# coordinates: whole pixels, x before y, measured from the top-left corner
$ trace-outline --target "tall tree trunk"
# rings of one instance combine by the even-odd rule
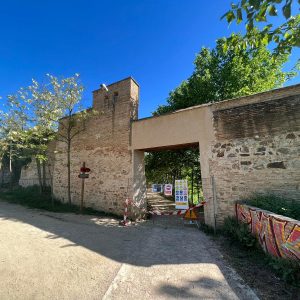
[[[46,189],[47,182],[46,181],[46,163],[43,159],[42,164],[42,186],[44,192]]]
[[[68,179],[68,192],[68,203],[71,204],[71,141],[68,141],[67,154],[67,169],[68,175],[67,173]]]
[[[39,184],[40,194],[42,194],[43,190],[42,174],[41,169],[41,165],[40,160],[36,158],[37,171],[38,175]]]
[[[51,197],[52,207],[54,207],[54,201],[53,186],[53,174],[50,167],[49,160],[47,160],[47,166],[50,179],[50,185],[51,193]]]

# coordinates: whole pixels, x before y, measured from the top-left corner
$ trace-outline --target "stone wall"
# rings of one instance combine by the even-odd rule
[[[38,170],[36,161],[33,157],[30,162],[26,165],[22,167],[19,181],[19,185],[23,187],[33,186],[34,185],[39,185]],[[56,146],[56,143],[57,142],[53,141],[49,143],[47,153],[48,160],[44,163],[44,167],[42,164],[41,167],[41,175],[45,175],[45,182],[47,186],[51,186],[51,181],[53,172],[54,162],[54,154]],[[43,172],[43,168],[45,168],[45,172]]]
[[[220,221],[227,215],[234,215],[234,201],[252,196],[255,193],[270,193],[295,199],[300,201],[300,95],[272,100],[221,109],[215,109],[213,113],[213,123],[215,134],[215,141],[212,147],[212,156],[210,160],[210,170],[215,179],[217,204],[217,217]]]
[[[88,119],[85,125],[85,130],[73,139],[71,151],[71,189],[72,203],[79,204],[80,200],[81,182],[78,176],[82,163],[85,162],[87,167],[91,169],[90,176],[85,182],[85,206],[108,212],[119,214],[123,213],[125,197],[132,196],[133,190],[132,173],[132,156],[130,148],[131,130],[131,121],[137,118],[139,90],[138,86],[132,78],[128,78],[108,86],[108,93],[103,89],[99,89],[93,92],[93,108],[99,112],[99,115],[93,116]],[[54,170],[54,195],[63,201],[67,201],[67,163],[66,144],[62,142],[57,142]]]
[[[256,236],[264,251],[275,257],[281,257],[295,260],[300,262],[300,221],[272,213],[258,208],[240,204],[236,204],[236,215],[239,221],[246,223],[254,236]]]

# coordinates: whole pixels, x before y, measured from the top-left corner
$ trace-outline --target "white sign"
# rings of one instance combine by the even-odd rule
[[[164,195],[167,196],[172,196],[172,191],[173,187],[172,184],[165,184],[164,187]]]
[[[188,184],[187,180],[175,180],[175,199],[176,209],[187,209],[189,208],[188,195]]]

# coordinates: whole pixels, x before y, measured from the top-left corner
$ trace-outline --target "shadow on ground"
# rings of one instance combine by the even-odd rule
[[[221,299],[229,299],[227,294],[222,291],[224,284],[229,284],[238,295],[244,287],[240,279],[226,263],[210,239],[202,232],[195,228],[185,228],[182,224],[169,226],[167,220],[162,223],[156,220],[154,224],[150,221],[127,227],[118,227],[118,220],[107,218],[45,212],[25,208],[0,201],[0,220],[6,220],[27,223],[46,232],[44,238],[53,240],[63,238],[66,242],[56,251],[65,251],[73,247],[83,247],[118,262],[140,267],[146,267],[166,265],[184,265],[191,264],[191,268],[199,268],[196,271],[203,275],[196,281],[182,283],[178,286],[164,284],[160,285],[160,294],[185,298],[192,298],[196,297],[193,292],[195,286],[204,290],[211,289],[216,290],[216,298]],[[215,272],[223,274],[226,279],[213,274]],[[212,272],[212,276],[207,277],[205,274]]]

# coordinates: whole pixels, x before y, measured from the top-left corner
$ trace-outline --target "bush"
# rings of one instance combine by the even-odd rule
[[[276,258],[269,256],[268,259],[268,264],[273,268],[274,272],[286,282],[294,286],[299,287],[300,287],[300,267],[298,263],[297,262],[281,258]]]
[[[270,195],[256,195],[252,198],[251,199],[242,201],[242,203],[252,206],[258,207],[258,208],[270,211],[276,214],[278,214],[298,220],[300,220],[300,202],[295,200],[283,198],[281,197],[269,194]]]
[[[249,248],[253,248],[257,245],[257,241],[255,237],[251,234],[247,225],[248,224],[238,222],[238,220],[234,217],[227,217],[224,221],[223,227],[222,228],[223,234],[227,236],[233,241],[238,241],[244,247]]]

